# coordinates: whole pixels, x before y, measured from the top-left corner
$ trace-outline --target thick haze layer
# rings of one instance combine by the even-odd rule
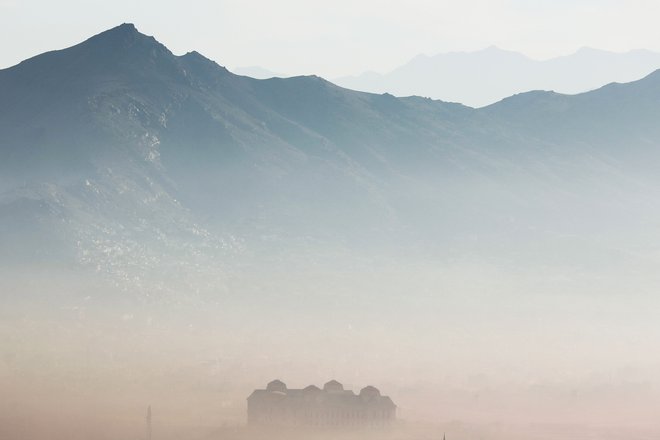
[[[0,438],[138,438],[144,434],[144,408],[153,405],[159,438],[224,438],[244,420],[245,396],[276,376],[297,387],[336,378],[353,387],[375,383],[398,403],[401,416],[425,437],[447,430],[455,438],[547,438],[552,437],[657,438],[660,389],[658,342],[660,209],[660,126],[660,71],[629,84],[614,84],[575,97],[548,92],[522,93],[480,110],[423,98],[403,98],[350,91],[315,76],[262,80],[237,76],[195,51],[179,56],[126,23],[69,48],[37,56],[0,72],[0,394]]]

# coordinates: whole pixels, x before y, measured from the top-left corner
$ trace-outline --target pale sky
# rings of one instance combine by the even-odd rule
[[[620,52],[640,48],[660,51],[660,0],[408,0],[404,1],[348,0],[281,0],[273,1],[235,0],[189,0],[185,1],[157,0],[125,0],[105,1],[83,0],[0,0],[0,68],[8,67],[39,53],[72,45],[92,35],[125,22],[133,22],[141,32],[154,36],[178,55],[194,49],[228,67],[258,65],[277,72],[292,74],[317,74],[329,78],[371,70],[385,72],[406,62],[419,53],[432,54],[449,51],[477,50],[492,45],[521,52],[538,59],[568,54],[584,46]]]

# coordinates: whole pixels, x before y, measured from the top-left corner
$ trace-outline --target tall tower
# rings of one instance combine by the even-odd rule
[[[152,440],[152,416],[151,405],[149,405],[147,410],[146,421],[146,440]]]

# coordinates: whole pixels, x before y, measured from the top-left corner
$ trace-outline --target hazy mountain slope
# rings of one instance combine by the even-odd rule
[[[398,96],[419,95],[479,107],[487,105],[514,94],[531,90],[550,90],[572,94],[591,90],[612,82],[625,82],[639,79],[660,67],[660,54],[642,50],[620,53],[614,53],[588,48],[583,48],[571,55],[541,61],[533,60],[521,54],[492,47],[480,51],[444,53],[433,56],[419,55],[406,64],[386,74],[368,73],[357,76],[336,79],[337,84],[353,89],[379,93],[388,92]]]
[[[230,211],[251,205],[236,195],[236,188],[250,190],[246,197],[255,197],[264,202],[272,200],[267,191],[276,184],[295,191],[312,203],[315,195],[303,192],[305,178],[322,179],[317,185],[329,185],[343,197],[351,197],[362,192],[364,196],[352,209],[366,200],[377,200],[365,195],[374,190],[375,174],[390,166],[382,152],[406,140],[415,148],[452,121],[437,122],[426,116],[419,118],[420,109],[434,111],[430,116],[452,113],[442,104],[416,100],[400,101],[388,96],[380,97],[346,91],[315,77],[260,82],[236,76],[195,53],[176,57],[152,39],[141,35],[127,25],[100,35],[76,47],[28,61],[4,73],[8,98],[4,118],[11,147],[5,165],[10,176],[10,169],[21,169],[20,176],[33,170],[38,177],[49,171],[59,179],[98,170],[99,163],[115,165],[172,185],[171,191],[181,191],[199,202],[200,210],[211,205],[205,198],[214,189],[213,198]],[[32,80],[48,91],[26,101],[24,94],[32,94]],[[44,130],[44,124],[49,131],[34,143],[27,134]],[[67,97],[61,105],[53,103],[52,93]],[[98,63],[95,58],[107,51],[112,59]],[[393,118],[406,120],[408,126],[389,123]],[[223,200],[223,188],[230,185],[233,191]],[[43,81],[32,75],[48,73],[48,78]],[[38,107],[45,114],[33,113],[31,106]],[[53,158],[43,155],[57,150]],[[90,63],[79,69],[75,63]],[[64,146],[51,147],[61,140]],[[165,176],[178,176],[172,182]],[[469,110],[458,111],[458,118]]]
[[[518,259],[528,265],[540,260],[585,263],[580,253],[600,252],[604,261],[612,261],[620,243],[643,243],[656,238],[655,228],[629,235],[656,214],[658,180],[651,165],[636,173],[637,158],[654,159],[660,135],[652,122],[659,109],[656,75],[634,84],[609,86],[580,96],[535,93],[519,95],[482,110],[415,97],[405,98],[349,91],[317,77],[259,80],[235,75],[196,52],[177,57],[153,38],[142,35],[131,25],[121,25],[68,49],[43,54],[0,72],[0,246],[3,262],[63,264],[104,273],[120,287],[164,291],[192,291],[223,285],[231,271],[253,267],[261,258],[310,260],[319,255],[381,255],[409,251],[443,258]],[[581,233],[578,253],[562,240]]]
[[[375,150],[380,145],[373,129],[388,125],[380,119],[395,98],[381,98],[344,91],[318,78],[299,78],[288,81],[259,82],[236,76],[194,52],[177,58],[152,38],[139,34],[132,25],[123,25],[71,48],[36,57],[0,73],[2,153],[2,245],[4,261],[14,263],[39,261],[80,263],[130,282],[167,266],[181,266],[184,271],[201,265],[214,266],[244,247],[239,242],[294,235],[304,237],[310,233],[340,242],[349,234],[360,235],[366,224],[378,219],[387,229],[393,215],[381,187],[383,182],[368,169],[388,166]],[[369,138],[360,151],[341,150],[334,142],[356,145]],[[372,105],[371,100],[383,101],[379,110]],[[291,101],[295,93],[310,98]]]
[[[562,95],[550,92],[532,92],[513,96],[482,110],[519,133],[561,146],[566,150],[593,148],[593,154],[611,158],[632,167],[627,170],[641,178],[654,174],[659,159],[658,142],[660,131],[657,122],[660,115],[658,104],[660,100],[660,72],[655,72],[639,81],[626,84],[611,84],[593,92],[572,96]]]
[[[71,48],[38,56],[0,73],[2,137],[2,211],[9,218],[1,236],[4,261],[14,263],[39,261],[62,265],[81,264],[100,272],[107,272],[118,285],[134,288],[148,274],[160,273],[167,267],[175,278],[204,262],[208,267],[216,264],[208,259],[231,250],[232,236],[214,236],[198,225],[188,209],[178,201],[174,184],[165,174],[159,160],[157,131],[162,125],[163,112],[176,98],[176,87],[189,82],[183,69],[167,49],[150,38],[138,34],[132,26],[122,26]],[[38,226],[21,234],[13,226],[26,223]],[[172,95],[163,94],[163,90],[170,90]],[[15,215],[20,206],[22,215]]]

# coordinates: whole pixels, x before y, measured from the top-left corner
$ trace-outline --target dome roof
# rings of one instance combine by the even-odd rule
[[[285,383],[279,380],[273,380],[267,384],[267,391],[276,392],[274,391],[281,392],[286,392],[287,388]]]
[[[376,387],[372,386],[367,386],[363,388],[362,388],[360,392],[360,396],[366,398],[371,398],[378,397],[381,395],[379,390]]]
[[[326,391],[342,391],[344,390],[343,385],[339,382],[335,380],[332,380],[324,384],[323,390]]]

